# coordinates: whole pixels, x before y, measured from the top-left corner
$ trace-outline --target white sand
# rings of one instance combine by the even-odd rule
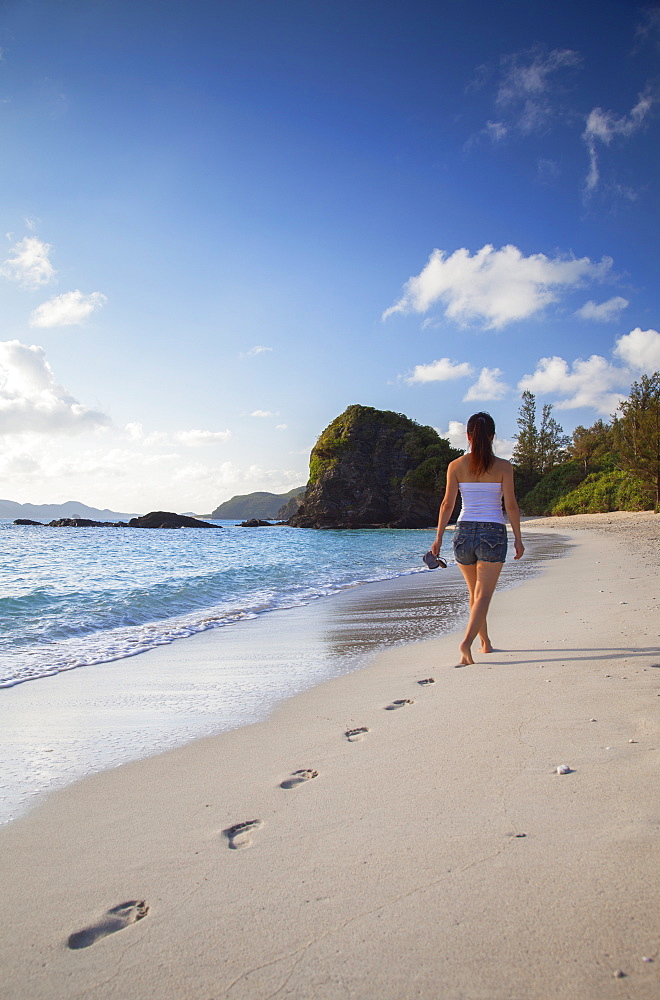
[[[576,540],[569,557],[550,563],[546,574],[494,598],[491,634],[500,651],[456,670],[456,635],[391,649],[363,670],[323,684],[284,703],[268,720],[78,782],[0,833],[4,861],[0,992],[9,1000],[159,1000],[405,998],[432,1000],[655,1000],[660,992],[660,908],[658,904],[660,805],[658,792],[660,664],[657,561],[649,556],[648,537],[657,535],[660,516],[631,515],[625,532],[575,530],[574,519],[560,519],[559,529]],[[243,849],[233,850],[222,831],[243,820],[260,820]],[[146,916],[119,930],[139,910],[103,915],[118,904],[145,900]],[[298,769],[318,770],[317,777],[283,789]],[[345,730],[365,726],[370,730],[356,743],[345,739]],[[553,773],[559,764],[570,765],[571,774]],[[416,681],[431,675],[436,683],[422,687]],[[414,701],[386,711],[395,699]]]

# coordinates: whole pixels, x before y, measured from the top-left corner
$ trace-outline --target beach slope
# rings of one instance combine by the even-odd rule
[[[561,519],[558,530],[573,540],[567,557],[549,562],[544,574],[494,598],[491,633],[497,651],[457,670],[457,635],[392,648],[360,671],[335,679],[283,703],[270,719],[86,779],[57,794],[0,833],[3,858],[2,996],[10,1000],[230,1000],[377,998],[381,1000],[655,1000],[660,991],[660,910],[658,906],[660,649],[657,575],[658,515]]]

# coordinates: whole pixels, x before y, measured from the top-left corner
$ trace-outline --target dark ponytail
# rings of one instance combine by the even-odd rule
[[[492,447],[492,439],[495,434],[495,424],[491,415],[486,412],[478,412],[470,417],[467,424],[467,431],[470,437],[471,448],[470,455],[470,469],[473,474],[479,476],[487,473],[493,462],[494,457]]]

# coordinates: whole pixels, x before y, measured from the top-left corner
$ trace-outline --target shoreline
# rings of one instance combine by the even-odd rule
[[[0,826],[39,804],[39,799],[91,774],[265,718],[280,701],[327,679],[362,667],[383,645],[427,639],[457,627],[453,622],[466,614],[467,595],[457,566],[444,571],[412,573],[348,587],[315,600],[267,612],[226,626],[187,636],[122,659],[76,668],[3,689],[0,693],[0,771],[5,775],[0,795]],[[542,572],[544,561],[557,555],[551,534],[538,534],[526,562],[505,565],[501,587],[517,586],[531,573]]]
[[[656,906],[658,728],[656,702],[660,689],[655,560],[648,554],[659,523],[638,516],[637,538],[646,555],[631,554],[629,534],[577,530],[562,517],[560,532],[573,538],[568,554],[519,587],[495,594],[492,613],[495,653],[457,671],[455,633],[391,648],[357,671],[331,679],[279,704],[270,718],[78,781],[0,831],[7,859],[6,927],[0,943],[7,995],[12,1000],[93,1000],[211,998],[330,1000],[355,994],[395,1000],[410,996],[448,1000],[608,1000],[625,996],[651,1000],[658,990],[660,919]],[[138,912],[102,917],[121,902],[144,900],[149,912],[131,926]],[[83,929],[92,947],[67,947],[67,938]],[[239,822],[262,823],[246,833],[222,834]],[[117,934],[102,931],[112,920],[128,924]],[[344,733],[363,727],[368,730],[354,743]],[[319,773],[313,780],[295,781],[299,770]],[[561,777],[553,770],[562,763],[572,770]],[[525,522],[532,532],[547,526]]]

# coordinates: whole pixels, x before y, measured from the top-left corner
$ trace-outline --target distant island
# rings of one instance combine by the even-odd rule
[[[286,520],[296,511],[298,506],[296,499],[305,493],[306,486],[299,486],[284,494],[277,494],[266,492],[256,492],[245,495],[238,495],[219,505],[210,515],[211,519],[256,519],[260,520],[275,519]]]
[[[8,500],[0,500],[0,519],[16,519],[20,518],[44,521],[65,518],[71,518],[86,519],[98,521],[127,521],[136,516],[136,512],[118,512],[107,509],[98,509],[77,501],[69,501],[59,504],[39,504],[20,503]]]

